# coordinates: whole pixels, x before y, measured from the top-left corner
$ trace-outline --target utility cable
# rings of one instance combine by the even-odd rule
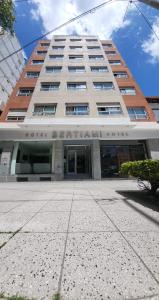
[[[124,23],[125,20],[128,12],[129,7],[131,4],[131,2],[129,0],[128,3],[123,17],[122,23]]]
[[[154,34],[158,40],[159,42],[159,37],[157,33],[155,31],[153,27],[146,16],[144,14],[135,2],[132,2],[138,11],[140,15],[144,18],[145,22],[147,23],[151,30]]]
[[[99,9],[109,3],[113,1],[114,0],[109,0],[104,2],[99,5],[92,8],[73,18],[58,26],[44,34],[34,39],[28,43],[18,49],[12,53],[5,57],[1,60],[0,59],[0,63],[4,61],[13,55],[21,51],[31,45],[39,40],[43,39],[45,37],[53,32],[58,30],[75,21],[87,15],[88,14],[93,13],[98,9]]]

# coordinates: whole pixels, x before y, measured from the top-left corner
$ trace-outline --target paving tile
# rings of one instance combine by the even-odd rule
[[[15,208],[21,204],[20,202],[14,202],[16,201],[11,202],[7,201],[0,201],[0,213],[7,212],[8,212],[14,208]]]
[[[21,202],[21,205],[20,205],[12,210],[12,212],[19,212],[17,213],[24,212],[22,213],[31,212],[36,212],[40,210],[40,208],[41,208],[48,202],[46,201],[24,201],[26,202]]]
[[[70,222],[69,231],[73,232],[86,231],[116,231],[116,229],[110,221],[104,214],[102,211],[96,210],[98,211],[83,211],[75,212],[77,211],[72,212]]]
[[[71,194],[67,194],[59,193],[55,196],[55,200],[61,200],[66,201],[67,200],[71,201],[73,197],[73,193]]]
[[[74,201],[80,201],[78,200],[85,201],[94,201],[93,197],[88,195],[74,195],[73,198]]]
[[[67,200],[68,201],[61,201],[63,200],[59,201],[59,200],[57,201],[53,200],[55,201],[50,201],[39,211],[42,212],[47,212],[62,211],[70,211],[71,207],[71,201]]]
[[[159,293],[159,286],[138,258],[119,233],[115,232],[111,233],[83,233],[69,234],[66,251],[62,282],[62,295],[64,299],[73,300],[106,300],[135,299]]]
[[[130,233],[132,232],[128,233],[124,233],[124,235],[138,254],[143,260],[148,267],[154,275],[159,282],[159,233],[157,232],[138,232]]]
[[[148,217],[143,216],[141,213],[137,212],[132,209],[118,209],[118,207],[111,208],[107,206],[105,206],[104,210],[110,218],[117,226],[121,231],[159,231],[159,226]]]
[[[9,212],[11,213],[4,214],[4,215],[0,217],[0,232],[14,232],[18,230],[28,221],[29,221],[34,214],[35,213],[15,213]]]
[[[69,212],[42,212],[44,213],[39,213],[29,222],[23,227],[22,231],[31,232],[66,232],[67,230],[69,214]]]
[[[82,201],[78,200],[80,201],[73,201],[72,210],[73,211],[86,211],[84,210],[88,211],[86,210],[91,211],[98,211],[100,212],[101,210],[97,204],[96,205],[95,201]]]
[[[24,234],[21,233],[16,235],[10,240],[6,246],[1,249],[0,258],[0,292],[11,295],[19,294],[28,297],[29,299],[34,298],[38,300],[48,300],[52,299],[53,294],[57,291],[60,271],[63,253],[64,249],[65,235],[63,234],[34,234],[36,233]]]
[[[13,234],[0,233],[0,246],[1,246],[9,240],[9,239],[12,235]]]
[[[26,200],[33,200],[40,201],[45,200],[54,199],[56,194],[44,192],[29,192],[31,193],[25,192],[23,195],[23,199]]]

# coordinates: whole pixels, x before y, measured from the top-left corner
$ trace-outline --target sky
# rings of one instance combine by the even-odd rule
[[[129,4],[126,16],[124,17],[128,3],[126,0],[113,0],[112,3],[108,3],[100,9],[65,27],[53,33],[56,34],[98,35],[102,39],[112,39],[115,43],[118,49],[130,70],[145,96],[159,96],[159,11],[142,3],[136,2],[135,3],[148,19],[153,29],[153,32],[142,16],[138,11],[133,3]],[[15,30],[21,44],[24,45],[34,39],[72,18],[87,10],[92,8],[102,3],[104,1],[96,0],[87,1],[85,0],[20,0],[20,2],[15,2],[15,13],[16,15]],[[35,44],[25,49],[25,54],[29,57],[34,48]],[[50,38],[51,34],[47,37]]]

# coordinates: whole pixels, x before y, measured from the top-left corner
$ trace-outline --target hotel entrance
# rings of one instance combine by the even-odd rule
[[[72,177],[77,178],[89,178],[91,173],[90,166],[90,158],[91,160],[90,153],[90,146],[80,145],[71,146],[73,145],[70,146],[65,146],[64,155],[64,169],[65,177],[68,178]]]

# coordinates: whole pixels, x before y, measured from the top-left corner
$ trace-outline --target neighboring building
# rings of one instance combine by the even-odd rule
[[[159,123],[159,96],[155,96],[151,97],[146,97],[146,99],[150,105],[153,111],[157,122]]]
[[[22,51],[21,51],[0,63],[0,114],[3,110],[4,106],[6,103],[9,97],[19,78],[25,63],[24,55]],[[0,31],[0,61],[5,57],[9,55],[20,48],[21,47],[19,42],[15,34],[13,35],[12,36],[9,32],[5,32],[1,30]]]
[[[31,56],[9,100],[1,117],[0,131],[1,147],[1,164],[0,168],[1,180],[54,180],[66,178],[88,178],[99,179],[112,176],[118,176],[121,163],[130,160],[138,160],[148,158],[159,158],[159,127],[156,121],[152,110],[136,83],[118,51],[112,41],[100,41],[97,36],[58,36],[53,37],[51,41],[45,40],[39,42]]]

